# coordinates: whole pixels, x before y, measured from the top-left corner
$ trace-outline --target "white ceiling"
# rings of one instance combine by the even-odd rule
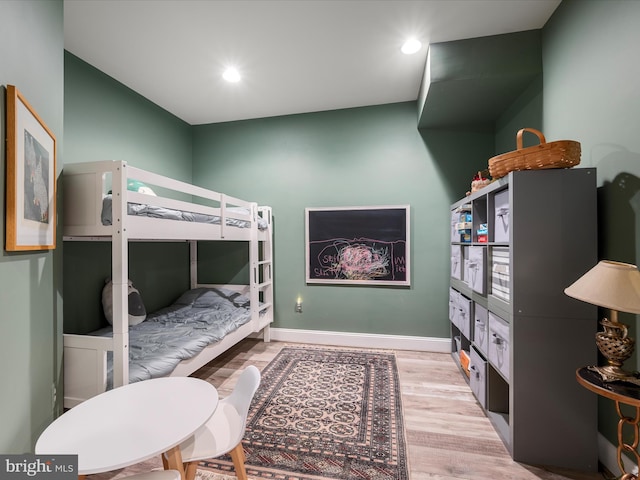
[[[192,125],[409,101],[417,99],[425,65],[426,47],[413,56],[406,56],[399,51],[405,37],[413,35],[426,44],[542,28],[561,0],[150,0],[64,0],[64,41],[65,49]],[[231,85],[220,78],[226,65],[235,65],[243,77],[241,82]]]

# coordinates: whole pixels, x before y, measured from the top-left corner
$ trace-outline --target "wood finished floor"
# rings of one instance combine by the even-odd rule
[[[474,398],[470,389],[450,355],[446,354],[404,351],[395,351],[400,379],[411,479],[466,480],[537,480],[600,480],[611,478],[609,474],[551,470],[517,463],[512,460],[502,442]],[[259,340],[246,339],[192,375],[205,379],[214,385],[222,397],[230,393],[234,385],[238,372],[251,363],[262,370],[285,345],[301,345],[279,342],[265,343]],[[155,459],[115,472],[87,476],[87,480],[117,480],[132,474],[161,467],[160,459]]]

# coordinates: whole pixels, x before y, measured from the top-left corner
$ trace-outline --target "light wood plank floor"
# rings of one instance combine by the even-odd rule
[[[601,480],[612,477],[607,473],[591,473],[551,470],[514,462],[474,398],[470,389],[450,355],[446,354],[403,351],[395,351],[399,370],[411,480],[433,479],[444,480],[537,480]],[[266,366],[284,345],[300,345],[280,342],[265,343],[259,340],[246,339],[193,375],[211,382],[218,389],[221,396],[226,396],[233,388],[238,372],[251,363],[261,369]],[[116,472],[87,476],[87,480],[116,480],[139,471],[146,471],[161,466],[157,459]]]

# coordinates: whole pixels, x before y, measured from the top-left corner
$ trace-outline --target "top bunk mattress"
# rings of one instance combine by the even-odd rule
[[[126,231],[126,238],[133,239],[193,240],[222,239],[250,240],[255,230],[262,240],[271,230],[271,208],[248,201],[134,167],[123,161],[98,161],[65,165],[63,173],[63,229],[65,240],[73,240],[88,237],[102,238]],[[113,226],[121,222],[126,229],[114,231]],[[178,220],[186,227],[174,228]]]
[[[128,202],[127,207],[127,211],[128,215],[193,222],[212,224],[221,224],[221,216],[219,216],[178,210],[152,205]],[[112,195],[108,194],[103,198],[101,217],[102,224],[107,226],[112,224]],[[240,228],[251,228],[251,222],[239,219],[226,217],[226,226],[232,226]],[[239,207],[230,207],[226,210],[231,213],[249,215],[250,211],[247,209]],[[259,215],[257,221],[259,230],[266,230],[268,227],[268,221]]]

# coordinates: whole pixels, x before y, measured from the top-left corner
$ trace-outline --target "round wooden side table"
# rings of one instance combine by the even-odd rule
[[[601,396],[614,401],[619,419],[617,431],[617,461],[622,474],[620,480],[638,479],[637,475],[626,471],[623,461],[623,452],[629,452],[635,460],[636,466],[640,467],[640,456],[638,449],[640,442],[640,386],[629,383],[619,382],[603,382],[598,374],[587,367],[581,367],[576,372],[576,377],[579,384],[589,390]],[[624,443],[623,432],[626,426],[630,427],[633,434],[633,441],[629,443]],[[621,403],[635,408],[635,415],[631,417],[624,414],[621,408]]]

